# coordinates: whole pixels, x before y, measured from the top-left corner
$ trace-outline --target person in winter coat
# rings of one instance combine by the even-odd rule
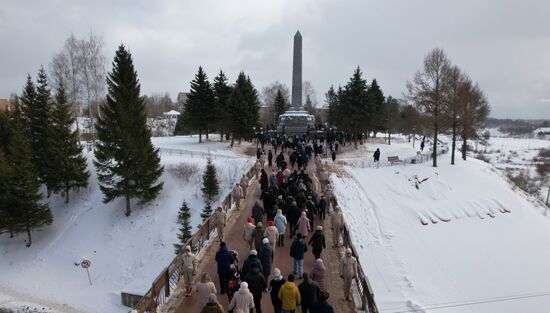
[[[271,299],[274,310],[274,313],[282,313],[282,301],[278,298],[279,291],[283,285],[287,282],[286,281],[281,274],[280,270],[276,267],[273,271],[273,277],[269,284],[270,292]]]
[[[322,252],[322,250],[326,248],[325,237],[323,231],[323,227],[318,225],[313,235],[309,241],[309,245],[311,245],[313,254],[314,254],[315,260],[319,259]]]
[[[343,216],[339,206],[336,206],[334,212],[331,217],[331,228],[333,231],[333,247],[338,247],[339,245],[340,240],[342,231],[343,223]]]
[[[208,303],[208,300],[211,294],[215,294],[218,292],[217,291],[214,284],[211,280],[209,274],[206,272],[204,272],[201,277],[201,281],[194,287],[194,291],[198,294],[199,300],[200,305],[201,303],[201,307]]]
[[[224,232],[224,228],[226,224],[226,214],[223,210],[221,206],[219,206],[214,214],[213,213],[212,219],[214,226],[217,230],[218,236],[220,241],[223,241]]]
[[[262,245],[262,241],[264,237],[265,229],[262,222],[258,222],[256,227],[253,231],[252,234],[252,238],[254,242],[254,249],[259,252]]]
[[[321,220],[325,220],[327,208],[328,208],[328,203],[324,195],[321,195],[321,197],[317,206],[318,210],[319,217]]]
[[[305,190],[301,190],[295,195],[295,199],[298,206],[300,210],[301,211],[306,209],[306,205],[307,199],[305,195]],[[305,189],[305,186],[302,188]]]
[[[265,215],[264,210],[259,200],[256,200],[256,201],[252,209],[252,215],[254,219],[254,223],[256,226],[259,222],[263,222],[264,216]]]
[[[279,187],[283,184],[284,180],[284,175],[281,169],[279,169],[276,175],[277,180],[277,184]]]
[[[328,183],[325,187],[325,189],[324,193],[327,200],[328,205],[327,209],[329,209],[329,211],[333,204],[333,193],[332,186],[329,184]]]
[[[344,292],[345,300],[351,302],[351,288],[352,280],[357,278],[357,262],[356,258],[352,256],[352,251],[349,247],[346,250],[345,256],[341,259],[339,267],[339,271],[340,275],[344,282]]]
[[[266,280],[267,281],[271,272],[273,260],[273,249],[267,237],[263,239],[263,244],[261,249],[260,258],[261,263],[263,268],[262,273]]]
[[[261,156],[260,157],[260,161],[262,168],[266,166],[266,156],[265,152],[262,152]]]
[[[192,280],[196,273],[197,260],[195,255],[191,253],[191,249],[189,245],[185,246],[183,254],[181,255],[182,263],[182,274],[184,282],[186,296],[190,295],[192,288]]]
[[[217,300],[216,294],[214,293],[213,293],[209,295],[208,301],[201,311],[201,313],[225,313],[225,311],[221,305]]]
[[[267,287],[266,279],[258,268],[253,268],[250,273],[244,276],[244,281],[248,282],[249,289],[253,296],[254,300],[254,306],[257,313],[262,313],[261,306],[261,301],[263,292]]]
[[[373,155],[374,161],[375,162],[379,162],[380,155],[380,151],[378,147],[377,149],[374,153]]]
[[[265,231],[264,233],[264,237],[267,237],[271,246],[271,247],[275,247],[275,245],[278,239],[279,235],[279,233],[277,228],[274,224],[274,221],[270,221],[272,220],[268,221],[268,226]]]
[[[332,151],[332,153],[331,157],[333,162],[335,162],[336,156],[336,151]]]
[[[302,211],[301,216],[298,221],[297,223],[298,227],[298,233],[302,235],[303,238],[307,238],[308,235],[311,230],[310,225],[310,220],[307,216],[307,213],[304,211]]]
[[[254,167],[254,172],[257,180],[260,181],[261,177],[261,171],[262,167],[260,163],[260,160],[258,159],[255,164]]]
[[[269,150],[268,153],[268,166],[271,167],[272,167],[273,154],[271,150]]]
[[[232,193],[232,197],[234,200],[236,209],[239,210],[240,210],[240,203],[243,196],[243,189],[240,185],[239,183],[236,183]]]
[[[241,310],[246,313],[251,312],[254,307],[254,299],[252,294],[248,288],[248,282],[241,282],[239,290],[235,293],[231,301],[228,306],[228,311],[235,310],[233,311]]]
[[[319,300],[311,305],[310,308],[310,312],[315,313],[334,313],[334,309],[332,307],[327,301],[329,297],[329,293],[325,290],[321,290]]]
[[[290,248],[290,255],[293,259],[293,267],[294,271],[300,279],[302,277],[303,269],[303,260],[305,252],[307,252],[307,244],[302,237],[300,233],[298,233],[296,238],[293,242]]]
[[[310,229],[313,229],[314,227],[313,222],[314,224],[314,217],[317,213],[316,211],[316,207],[314,201],[313,201],[311,196],[308,196],[308,199],[306,203],[306,208],[307,216],[309,220],[310,224]]]
[[[297,224],[298,220],[300,217],[300,211],[295,201],[293,201],[291,205],[289,207],[287,211],[287,216],[288,222],[290,226],[290,235],[291,239],[295,234],[297,229]]]
[[[249,255],[245,261],[244,260],[243,266],[241,270],[241,277],[245,277],[247,275],[251,272],[253,268],[258,268],[261,273],[263,270],[263,268],[257,252],[256,250],[250,250]]]
[[[294,282],[295,278],[293,274],[288,274],[288,280],[280,289],[277,297],[281,300],[283,312],[290,312],[294,313],[297,307],[301,302],[301,296],[299,290],[296,286]]]
[[[303,273],[303,279],[302,283],[298,286],[301,297],[301,313],[307,313],[311,305],[318,300],[320,291],[319,285],[314,281],[309,278],[308,273]],[[309,311],[314,313],[314,311]]]
[[[274,222],[276,227],[278,231],[279,237],[277,241],[278,246],[284,246],[284,237],[286,229],[287,221],[286,217],[282,214],[282,209],[278,209],[276,217],[275,215]]]
[[[311,271],[310,276],[310,278],[318,283],[321,290],[326,289],[325,283],[324,283],[326,268],[322,259],[317,259],[314,264]]]
[[[269,185],[268,176],[264,169],[262,167],[261,172],[260,180],[261,190],[263,191],[267,190]]]
[[[242,189],[242,198],[246,198],[247,189],[249,185],[250,182],[246,174],[243,174],[241,179],[240,181],[240,185]]]
[[[274,172],[270,174],[269,180],[269,184],[270,188],[278,187],[278,181],[276,176],[276,172],[275,174]]]
[[[228,281],[231,271],[231,266],[235,261],[234,257],[228,250],[226,246],[225,242],[221,242],[219,251],[216,253],[215,260],[217,263],[217,272],[219,276],[221,294],[225,294]]]
[[[248,217],[247,219],[247,223],[244,225],[243,230],[243,239],[248,245],[248,249],[249,251],[253,249],[254,249],[254,243],[252,235],[254,230],[256,227],[254,226],[252,217]]]

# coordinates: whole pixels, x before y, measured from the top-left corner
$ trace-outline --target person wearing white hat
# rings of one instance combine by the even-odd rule
[[[352,280],[357,278],[357,262],[356,258],[352,256],[352,252],[351,248],[347,248],[346,251],[345,256],[341,259],[339,269],[339,273],[344,282],[344,292],[345,300],[351,302],[351,288]]]
[[[239,290],[235,293],[230,303],[229,302],[228,310],[233,310],[237,311],[239,308],[245,312],[250,312],[254,307],[254,299],[252,293],[249,291],[247,282],[241,282]]]
[[[195,276],[197,263],[196,257],[192,252],[191,254],[191,249],[189,245],[186,245],[181,256],[182,262],[182,273],[181,275],[183,278],[185,290],[185,295],[190,296],[192,290],[193,284],[192,286],[193,277]]]

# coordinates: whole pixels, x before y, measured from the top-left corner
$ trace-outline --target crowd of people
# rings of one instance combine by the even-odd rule
[[[259,182],[260,198],[254,203],[251,214],[242,228],[242,239],[248,249],[248,253],[241,266],[238,254],[223,241],[223,228],[227,220],[222,210],[218,209],[215,214],[220,215],[213,218],[220,240],[219,249],[215,255],[221,295],[226,295],[230,301],[227,310],[231,312],[262,312],[261,300],[265,292],[269,294],[274,312],[294,312],[299,306],[302,312],[311,312],[315,313],[334,312],[332,307],[327,301],[329,294],[325,279],[327,269],[323,260],[323,252],[327,245],[323,225],[315,225],[315,216],[324,221],[328,216],[333,233],[332,244],[336,248],[340,245],[343,222],[343,216],[338,206],[334,206],[332,187],[327,183],[321,193],[316,193],[315,182],[306,171],[310,160],[314,160],[318,170],[324,170],[320,155],[323,148],[314,140],[307,140],[302,137],[291,137],[279,143],[274,139],[274,153],[270,150],[266,153],[259,147],[254,167],[255,177]],[[208,274],[203,272],[199,283],[192,287],[192,282],[196,267],[196,258],[191,252],[189,247],[185,247],[183,255],[183,273],[186,295],[197,293],[203,307],[202,312],[225,312],[223,307],[217,302],[217,291]],[[344,284],[344,301],[351,301],[351,282],[357,275],[357,262],[348,248],[339,265],[339,272]],[[285,275],[276,267],[274,254],[284,253],[285,238],[291,239],[289,257],[293,262],[293,270]],[[241,200],[245,199],[250,182],[245,175],[235,187],[232,194],[237,209],[241,208]],[[314,261],[312,267],[304,271],[304,259],[310,250]]]

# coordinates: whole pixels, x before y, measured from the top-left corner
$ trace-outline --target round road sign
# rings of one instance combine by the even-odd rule
[[[88,260],[83,260],[81,263],[81,267],[86,269],[90,267],[91,266],[91,262]]]

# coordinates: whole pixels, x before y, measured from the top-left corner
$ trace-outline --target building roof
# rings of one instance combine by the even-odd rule
[[[180,115],[181,113],[175,110],[170,110],[172,111],[164,112],[163,115]]]

